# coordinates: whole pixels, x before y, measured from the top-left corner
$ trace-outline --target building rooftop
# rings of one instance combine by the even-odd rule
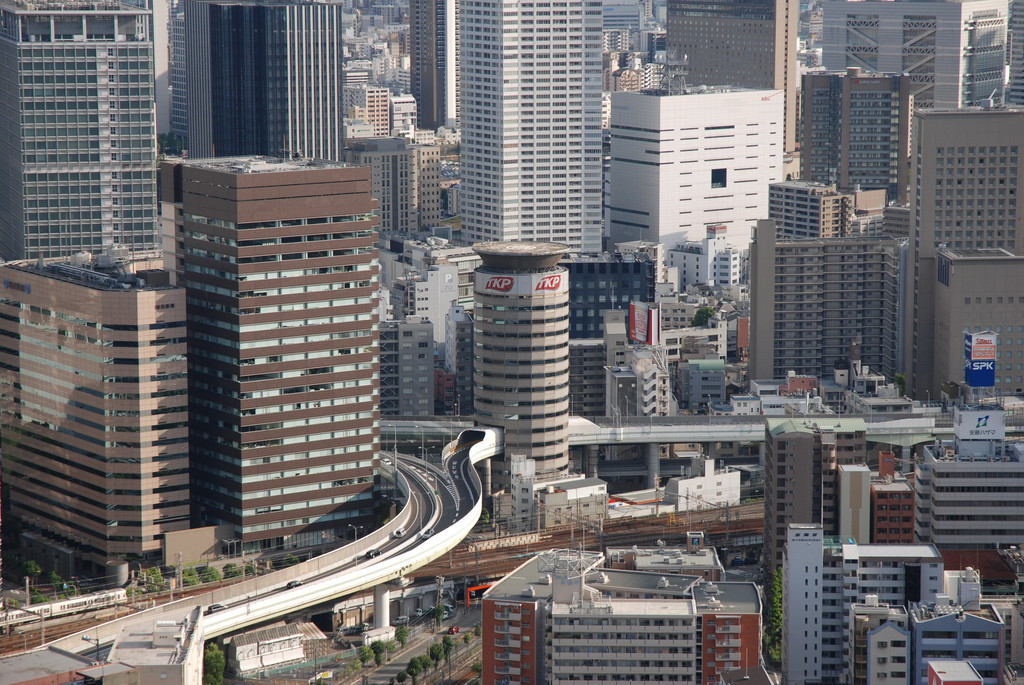
[[[609,556],[618,555],[635,554],[633,563],[636,570],[655,573],[662,572],[676,573],[681,570],[689,570],[695,572],[699,572],[706,569],[723,569],[722,565],[714,549],[705,547],[695,552],[690,552],[685,549],[676,547],[649,547],[643,548],[617,547],[606,550]]]
[[[182,613],[178,619],[144,621],[124,627],[110,651],[109,660],[123,662],[134,666],[176,664],[183,663],[189,649],[201,648],[201,642],[198,647],[194,643],[196,626],[200,616],[200,609],[196,608]]]
[[[187,166],[237,174],[278,173],[313,169],[332,168],[345,168],[354,166],[346,163],[322,160],[300,159],[288,159],[265,156],[252,155],[246,156],[215,158],[185,159],[180,162]]]
[[[842,543],[844,559],[858,558],[863,559],[890,559],[906,561],[930,561],[938,563],[942,562],[942,556],[933,544],[891,543],[873,543],[859,544],[855,541],[849,540]]]
[[[866,433],[866,425],[863,419],[855,418],[841,418],[829,416],[828,417],[814,418],[801,417],[771,418],[766,419],[768,431],[773,436],[789,433],[800,432],[804,433],[835,432],[851,433],[856,432]]]
[[[170,284],[170,273],[160,269],[149,269],[133,272],[128,267],[133,263],[126,249],[95,256],[87,252],[82,252],[67,258],[44,260],[23,260],[4,264],[4,266],[21,271],[98,290],[113,291],[132,291],[176,288]],[[136,263],[143,264],[147,259],[139,259]]]
[[[143,14],[147,12],[145,9],[112,0],[72,0],[68,1],[58,0],[0,0],[0,6],[26,12],[59,12],[63,13],[86,12],[95,13],[124,12],[136,14]]]
[[[699,612],[760,614],[762,609],[761,600],[756,584],[749,582],[710,582],[704,581],[693,586],[693,594]]]
[[[48,678],[66,673],[78,672],[94,663],[91,659],[64,651],[49,648],[44,650],[37,650],[6,657],[0,659],[0,685],[13,685],[26,682],[57,682]]]
[[[612,616],[649,616],[686,617],[695,615],[693,601],[687,598],[652,598],[650,599],[616,599],[612,601],[581,602],[577,604],[561,603],[552,603],[552,615],[581,614],[598,614]],[[580,630],[579,626],[566,626],[562,629],[576,632]]]
[[[940,682],[979,682],[983,679],[973,665],[967,661],[962,661],[950,660],[948,661],[929,661],[930,670],[933,670],[938,677]]]
[[[569,246],[557,243],[521,241],[495,241],[475,244],[472,248],[482,259],[486,266],[510,269],[523,269],[546,268],[555,266],[569,250]]]
[[[940,247],[938,252],[954,259],[986,259],[1007,257],[1012,258],[1020,256],[1003,248],[982,248],[971,249]]]

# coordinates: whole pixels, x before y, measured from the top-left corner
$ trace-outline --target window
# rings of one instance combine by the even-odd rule
[[[724,169],[713,169],[711,172],[711,188],[725,188],[727,185],[727,170],[723,168]]]

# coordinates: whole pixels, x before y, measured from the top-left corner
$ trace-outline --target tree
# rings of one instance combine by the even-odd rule
[[[418,660],[421,672],[425,673],[429,670],[434,667],[434,662],[428,655],[424,654],[413,658]]]
[[[200,578],[203,583],[211,583],[220,581],[222,578],[222,574],[216,567],[210,566],[205,566],[200,573]]]
[[[366,645],[362,645],[357,652],[357,657],[364,668],[372,661],[375,659],[374,650]]]
[[[395,679],[399,685],[401,685],[406,681],[408,677],[407,673],[403,670],[396,674]]]
[[[716,314],[715,310],[711,307],[705,307],[707,306],[699,308],[691,320],[691,327],[702,327],[707,325],[709,320]]]
[[[490,512],[486,509],[482,509],[481,512],[479,522],[483,524],[487,524],[490,523],[491,517]]]
[[[23,563],[22,570],[23,574],[29,576],[34,582],[42,572],[40,565],[35,560],[28,560]]]
[[[203,672],[203,685],[222,685],[223,681],[225,666],[225,658],[223,652],[215,642],[208,642],[204,653]]]
[[[439,602],[439,603],[435,605],[433,615],[434,613],[434,622],[436,626],[440,626],[443,622],[445,610],[443,604]]]
[[[407,626],[398,626],[395,631],[395,638],[403,649],[408,641],[409,637],[409,631]]]
[[[373,656],[376,666],[382,665],[384,661],[386,652],[386,644],[382,641],[378,640],[371,643],[369,646],[373,653]]]
[[[289,553],[281,560],[280,567],[285,568],[290,567],[300,563],[300,559],[293,554]]]
[[[164,578],[158,567],[153,567],[145,570],[144,578],[146,585],[154,589],[159,589],[163,587],[164,583]]]
[[[473,632],[474,635],[478,637],[480,636],[482,632],[481,626],[478,622],[478,624],[474,625]]]
[[[58,574],[54,571],[51,571],[46,574],[45,579],[46,584],[53,586],[54,590],[61,588],[64,583],[64,579]]]
[[[444,659],[444,649],[442,643],[435,643],[430,646],[427,654],[435,670]]]
[[[783,580],[782,569],[778,568],[772,575],[770,581],[765,588],[766,600],[764,604],[764,626],[763,639],[768,659],[775,663],[781,661],[782,618],[783,594]]]
[[[443,638],[441,643],[443,648],[445,661],[450,664],[451,655],[454,649],[455,645],[453,638],[449,635],[445,635]]]
[[[472,671],[477,674],[482,673],[483,667],[482,662],[478,660],[479,661],[474,661],[471,667]]]
[[[199,575],[195,569],[191,567],[184,570],[181,575],[183,585],[187,587],[198,585],[200,581]]]
[[[223,568],[223,579],[231,579],[242,576],[242,569],[237,565],[233,563],[227,563]]]
[[[462,635],[462,639],[464,643],[468,645],[472,639],[472,634],[468,632]]]
[[[902,373],[896,373],[894,376],[894,381],[897,386],[899,393],[901,397],[905,396],[906,392],[906,375]]]

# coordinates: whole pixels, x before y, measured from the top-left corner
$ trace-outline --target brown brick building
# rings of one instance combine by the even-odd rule
[[[349,525],[372,515],[379,434],[378,390],[379,356],[377,301],[376,201],[370,195],[370,169],[339,164],[251,157],[195,160],[165,165],[162,176],[164,197],[177,203],[174,241],[181,260],[177,268],[188,294],[190,409],[195,502],[200,525],[232,523],[245,551],[317,545],[348,535]]]

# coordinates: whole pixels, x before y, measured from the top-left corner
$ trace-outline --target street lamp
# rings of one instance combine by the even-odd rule
[[[364,527],[361,525],[347,524],[349,528],[353,529],[353,539],[358,541],[359,537],[359,533]]]

